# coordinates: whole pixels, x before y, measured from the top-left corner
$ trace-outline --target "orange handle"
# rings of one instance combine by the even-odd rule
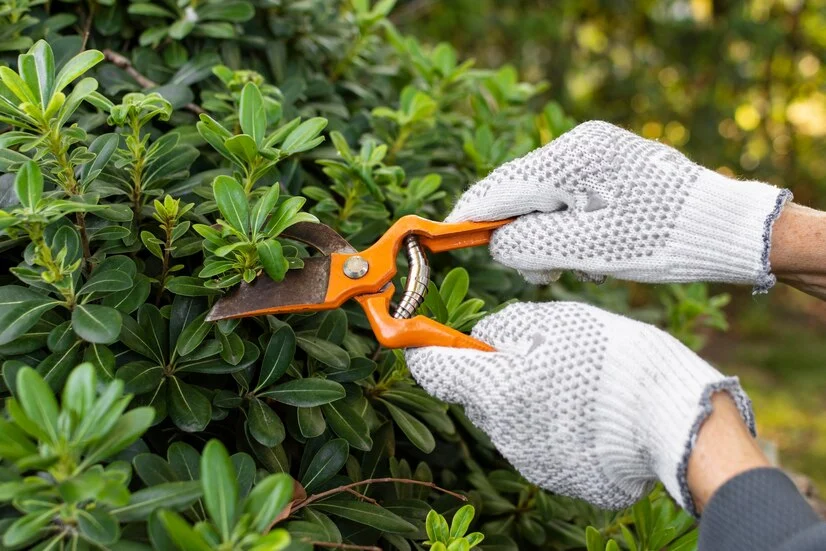
[[[325,302],[333,307],[337,307],[348,299],[367,294],[377,293],[389,282],[397,272],[396,261],[404,238],[409,235],[417,235],[421,245],[433,252],[438,252],[476,246],[488,243],[494,230],[512,221],[511,219],[477,223],[473,222],[451,223],[436,222],[413,215],[408,215],[395,222],[377,242],[364,251],[356,253],[333,253],[330,257],[330,277]],[[369,268],[365,276],[355,280],[344,277],[344,264],[351,256],[358,256],[367,261]]]
[[[483,351],[494,351],[495,349],[487,344],[421,315],[408,319],[394,319],[389,312],[390,301],[395,287],[391,284],[380,293],[355,297],[364,310],[378,341],[384,346],[391,348],[405,348],[431,346],[436,346],[477,349]]]

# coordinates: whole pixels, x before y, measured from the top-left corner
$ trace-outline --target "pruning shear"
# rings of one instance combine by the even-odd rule
[[[424,248],[434,253],[487,244],[494,230],[511,221],[444,223],[410,215],[399,218],[377,242],[362,252],[358,252],[341,236],[330,227],[320,223],[300,222],[285,230],[280,236],[304,243],[318,250],[322,255],[304,258],[304,268],[288,271],[283,281],[276,282],[263,274],[249,284],[243,283],[232,293],[218,300],[207,317],[208,321],[264,315],[317,311],[337,308],[349,299],[355,299],[363,308],[378,341],[387,348],[400,348],[430,346],[454,347],[493,351],[491,346],[424,316],[414,315],[427,293],[430,271]],[[391,314],[389,305],[395,289],[391,281],[397,272],[396,259],[402,246],[408,260],[409,270],[402,298]]]

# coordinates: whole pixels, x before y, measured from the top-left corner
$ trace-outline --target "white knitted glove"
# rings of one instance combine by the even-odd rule
[[[714,392],[724,389],[732,395],[747,425],[755,432],[750,401],[735,378],[726,378],[668,334],[654,327],[580,303],[517,303],[479,321],[472,335],[496,348],[496,352],[436,347],[408,349],[405,356],[411,374],[426,391],[443,400],[464,405],[469,419],[489,436],[501,454],[528,480],[555,493],[581,498],[603,508],[617,509],[629,506],[650,490],[655,480],[661,480],[670,494],[686,509],[696,514],[686,481],[687,462],[702,423],[712,410],[710,399]]]
[[[671,147],[651,141],[604,122],[586,122],[547,145],[498,168],[463,194],[446,221],[485,221],[520,216],[518,220],[495,232],[489,247],[495,259],[520,271],[532,283],[547,283],[558,277],[560,270],[574,269],[587,279],[600,280],[606,275],[643,282],[719,281],[753,284],[755,292],[766,292],[775,282],[769,263],[772,225],[791,193],[763,183],[731,179],[695,164]]]

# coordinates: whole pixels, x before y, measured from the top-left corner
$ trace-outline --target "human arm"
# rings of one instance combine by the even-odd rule
[[[744,424],[736,406],[727,395],[719,393],[712,400],[714,411],[703,424],[688,464],[688,484],[697,509],[701,514],[699,549],[706,551],[752,550],[811,551],[826,549],[826,525],[811,509],[792,482],[782,471],[771,467]]]
[[[775,223],[772,235],[771,260],[772,270],[779,280],[818,298],[826,300],[826,213],[791,203],[784,208],[782,213]]]

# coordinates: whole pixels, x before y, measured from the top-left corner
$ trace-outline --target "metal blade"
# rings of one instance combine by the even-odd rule
[[[277,282],[262,274],[250,284],[243,283],[235,290],[217,301],[208,315],[205,321],[215,321],[223,319],[245,317],[275,313],[282,308],[281,312],[301,310],[300,306],[307,306],[306,310],[312,310],[314,306],[324,305],[330,274],[330,258],[325,256],[304,259],[304,268],[288,271],[283,281]]]
[[[310,245],[327,257],[334,252],[347,253],[353,253],[357,251],[342,237],[334,230],[325,224],[310,222],[300,222],[291,226],[282,232],[280,236],[286,238],[295,240]]]

